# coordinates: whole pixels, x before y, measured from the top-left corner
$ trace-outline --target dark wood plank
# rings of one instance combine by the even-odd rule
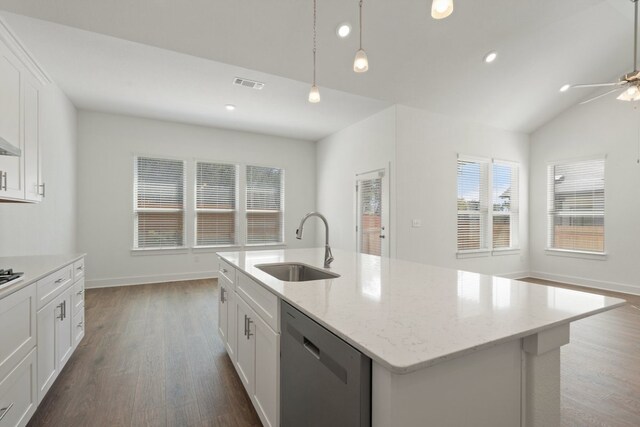
[[[261,426],[260,421],[217,334],[217,282],[213,280],[194,281],[87,290],[85,304],[86,336],[30,421],[29,426],[236,426]]]

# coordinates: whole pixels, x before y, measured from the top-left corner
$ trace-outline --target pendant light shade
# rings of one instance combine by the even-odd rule
[[[359,5],[359,49],[356,53],[354,60],[353,70],[357,73],[363,73],[367,71],[369,67],[367,54],[362,47],[362,30],[363,26],[362,17],[362,12],[363,0],[360,0]]]
[[[640,99],[640,91],[638,87],[639,86],[633,85],[628,88],[621,94],[617,97],[618,100],[629,101],[639,101]]]
[[[311,88],[309,94],[308,101],[311,103],[316,103],[320,102],[321,99],[320,94],[318,87],[314,84]]]
[[[356,53],[354,61],[354,66],[353,68],[355,73],[362,73],[367,71],[369,66],[368,65],[368,59],[366,53],[363,49],[359,49]]]
[[[431,15],[434,19],[443,19],[451,15],[453,11],[453,0],[433,0],[432,4]]]

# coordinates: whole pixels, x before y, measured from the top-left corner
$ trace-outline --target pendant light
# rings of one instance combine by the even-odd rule
[[[453,11],[453,0],[433,0],[432,5],[431,14],[432,18],[437,19],[443,19],[451,15]]]
[[[316,0],[314,0],[313,3],[314,12],[313,19],[313,81],[312,86],[309,93],[308,100],[311,103],[319,103],[321,99],[320,95],[319,90],[316,84],[316,27],[317,11]]]
[[[363,0],[359,0],[359,49],[356,53],[353,66],[354,72],[359,73],[363,73],[367,71],[369,67],[368,63],[368,59],[366,53],[362,47],[362,26],[363,28],[362,19],[362,12]]]

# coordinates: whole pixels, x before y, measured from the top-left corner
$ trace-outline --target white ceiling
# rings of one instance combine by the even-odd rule
[[[337,24],[346,20],[356,25],[358,0],[324,0],[319,2],[318,79],[324,97],[317,117],[321,120],[341,106],[339,99],[329,99],[326,87],[392,103],[400,103],[502,128],[530,132],[576,102],[593,93],[574,91],[560,95],[557,90],[562,84],[610,80],[631,69],[633,4],[628,0],[455,0],[455,13],[448,19],[436,21],[429,17],[430,0],[364,1],[364,46],[370,57],[370,71],[359,76],[351,71],[352,58],[357,46],[357,37],[340,40],[334,35]],[[308,83],[311,76],[311,46],[312,0],[192,0],[188,2],[167,0],[0,0],[0,7],[10,11],[170,50]],[[481,59],[491,49],[499,52],[498,60],[489,66]],[[308,88],[302,83],[299,97],[303,102]],[[123,66],[136,59],[132,57],[122,58]],[[195,59],[191,58],[194,73],[199,73]],[[49,57],[66,54],[49,52]],[[95,53],[95,61],[103,55]]]
[[[255,132],[316,141],[386,107],[387,103],[335,90],[322,90],[323,103],[311,104],[306,101],[310,84],[197,57],[9,13],[2,13],[3,18],[53,79],[79,108]],[[236,76],[265,82],[263,90],[255,90],[231,84]],[[225,109],[226,104],[235,104],[236,110],[230,112]]]

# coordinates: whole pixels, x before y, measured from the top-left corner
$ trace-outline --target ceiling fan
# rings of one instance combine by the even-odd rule
[[[640,101],[640,71],[638,71],[637,60],[638,51],[637,47],[638,35],[638,0],[631,0],[634,4],[635,9],[634,28],[634,47],[633,58],[634,66],[633,71],[626,74],[620,77],[619,81],[610,83],[588,84],[565,85],[560,89],[563,93],[570,89],[581,88],[613,87],[614,88],[580,103],[584,104],[616,92],[621,92],[617,98],[618,100],[629,101]]]

